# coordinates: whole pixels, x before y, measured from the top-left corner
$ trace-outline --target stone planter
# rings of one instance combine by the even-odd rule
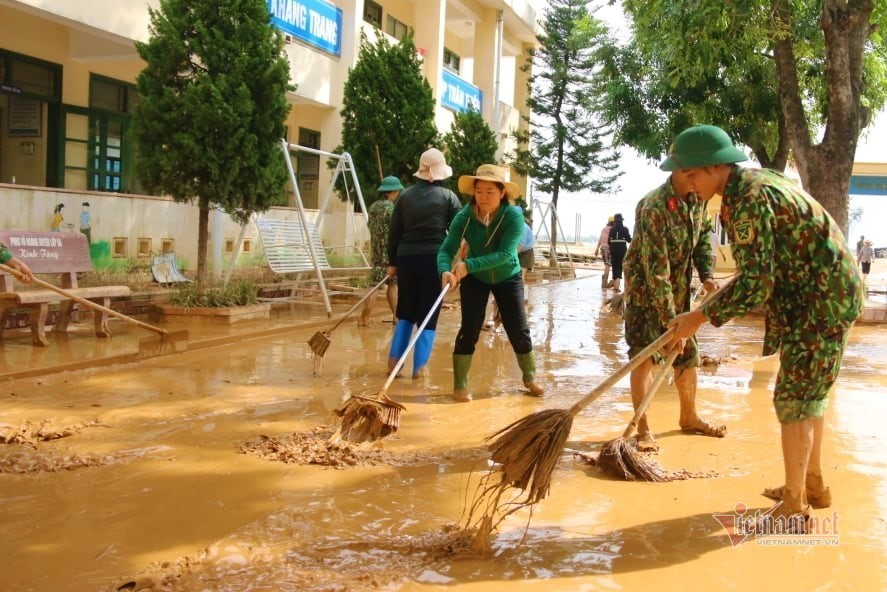
[[[155,304],[150,307],[149,317],[152,322],[184,323],[193,322],[220,324],[226,325],[249,320],[269,318],[271,307],[270,303],[259,303],[254,305],[220,308],[207,308],[181,307],[168,304]]]

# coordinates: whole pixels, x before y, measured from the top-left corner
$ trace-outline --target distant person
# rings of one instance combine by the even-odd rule
[[[4,264],[9,267],[21,273],[23,277],[19,280],[25,283],[30,283],[34,278],[32,270],[22,261],[14,256],[3,243],[0,243],[0,263]]]
[[[374,286],[387,276],[388,250],[390,223],[394,208],[394,204],[404,186],[396,176],[389,176],[384,178],[378,187],[379,197],[367,210],[368,228],[370,233],[371,261],[373,268],[371,274],[371,280]],[[386,286],[386,299],[396,322],[397,293],[397,281],[395,277],[389,277]],[[358,321],[359,326],[367,326],[376,299],[375,296],[366,300],[360,317]]]
[[[611,260],[609,243],[608,243],[610,231],[614,223],[614,217],[611,216],[608,220],[606,225],[601,231],[596,249],[594,255],[596,257],[600,254],[604,265],[604,269],[602,277],[602,288],[612,287],[612,281],[610,278]]]
[[[613,279],[610,286],[618,292],[621,291],[621,283],[623,275],[623,262],[628,248],[628,244],[632,239],[628,228],[623,225],[623,218],[621,213],[618,213],[613,216],[614,222],[608,236],[608,242],[610,251],[612,274]]]
[[[856,245],[856,251],[857,259],[860,255],[861,251],[864,246],[865,242],[865,238],[864,235],[861,235],[859,240]]]
[[[419,167],[414,176],[418,181],[402,191],[395,204],[390,223],[388,254],[388,276],[397,279],[398,293],[396,314],[397,322],[388,357],[388,369],[392,370],[408,346],[414,330],[429,314],[442,289],[437,268],[437,253],[447,234],[448,227],[462,205],[455,193],[441,184],[453,174],[441,151],[431,147],[421,155]],[[428,324],[416,341],[413,359],[413,379],[423,375],[433,347],[440,307],[430,315]]]
[[[872,263],[875,257],[875,255],[871,240],[865,238],[863,246],[859,251],[857,259],[860,266],[864,279],[867,283],[867,277],[870,272]]]
[[[524,285],[517,253],[526,225],[518,209],[509,205],[521,192],[515,183],[505,180],[500,168],[492,163],[479,166],[475,175],[461,175],[458,185],[460,193],[473,196],[470,202],[457,213],[437,256],[437,268],[442,286],[459,287],[461,303],[461,323],[453,349],[454,388],[452,396],[455,401],[466,402],[473,400],[468,388],[469,373],[478,338],[484,322],[488,300],[491,293],[496,301],[504,328],[521,369],[523,382],[532,396],[543,396],[544,390],[536,381],[535,357],[524,305]],[[453,259],[465,243],[463,258],[451,268]]]

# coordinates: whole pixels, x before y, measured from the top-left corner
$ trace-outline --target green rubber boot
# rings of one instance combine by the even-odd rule
[[[468,402],[472,400],[472,396],[467,387],[468,383],[469,373],[473,355],[453,354],[454,387],[452,397],[455,401],[462,402]]]
[[[536,381],[536,375],[535,356],[533,351],[525,354],[516,354],[517,360],[522,372],[522,377],[524,385],[528,388],[530,395],[538,397],[544,395],[544,390]]]

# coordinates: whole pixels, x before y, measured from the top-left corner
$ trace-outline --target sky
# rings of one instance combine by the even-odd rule
[[[574,237],[577,224],[581,236],[597,235],[609,217],[616,213],[622,213],[628,227],[633,228],[635,205],[646,193],[657,187],[668,178],[668,174],[658,168],[658,162],[650,162],[639,156],[632,148],[621,148],[620,167],[623,173],[617,183],[617,189],[607,194],[578,193],[559,196],[558,212],[563,233],[569,238]],[[861,221],[850,225],[850,242],[853,246],[861,234],[872,240],[875,247],[887,247],[887,196],[851,196],[850,208],[863,208]],[[855,158],[856,162],[887,162],[887,109],[878,114],[870,128],[860,137]],[[625,27],[621,7],[604,5],[594,14],[614,27]],[[531,194],[532,198],[538,202],[535,208],[534,221],[537,231],[541,223],[540,207],[544,209],[549,196]],[[541,15],[541,0],[531,0]],[[544,230],[538,236],[547,237]]]

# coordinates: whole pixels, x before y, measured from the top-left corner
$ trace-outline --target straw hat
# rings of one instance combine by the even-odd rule
[[[415,177],[431,182],[443,180],[452,176],[452,168],[447,165],[444,155],[439,149],[431,148],[421,154],[419,168],[414,174]]]
[[[505,194],[509,201],[514,201],[520,196],[521,192],[518,185],[505,179],[503,171],[501,167],[491,164],[483,164],[478,167],[475,175],[461,175],[458,182],[458,188],[461,193],[467,195],[474,195],[475,180],[481,180],[501,183],[505,189]]]
[[[869,246],[873,245],[872,244],[872,241],[869,239],[865,239],[864,241],[864,245]]]

